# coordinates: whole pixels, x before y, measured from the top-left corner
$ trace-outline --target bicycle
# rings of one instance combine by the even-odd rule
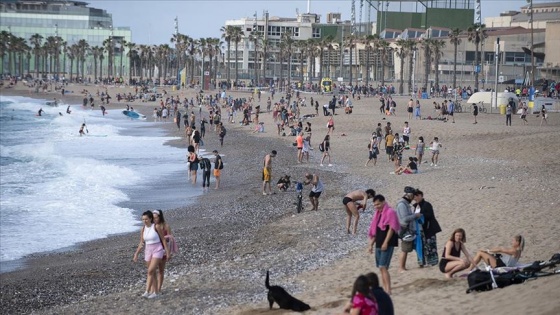
[[[455,107],[454,111],[458,113],[461,113],[463,110],[461,103],[458,100],[455,105]]]
[[[480,102],[479,108],[479,112],[486,113],[487,113],[487,111],[486,107],[485,107],[483,102]]]

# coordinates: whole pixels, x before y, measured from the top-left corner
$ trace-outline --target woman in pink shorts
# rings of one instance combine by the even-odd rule
[[[141,233],[140,242],[134,255],[133,261],[136,262],[139,254],[145,242],[145,259],[147,267],[147,275],[146,290],[142,297],[151,298],[155,298],[159,296],[159,289],[156,271],[165,254],[168,261],[171,257],[171,254],[166,242],[162,241],[164,237],[162,229],[157,227],[154,223],[154,217],[152,211],[145,211],[142,216],[143,225]]]

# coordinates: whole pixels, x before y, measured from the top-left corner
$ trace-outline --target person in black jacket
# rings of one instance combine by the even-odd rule
[[[414,193],[414,208],[422,214],[424,218],[424,222],[422,225],[421,237],[423,253],[421,260],[419,255],[418,263],[421,267],[426,266],[434,266],[438,264],[438,252],[436,238],[436,234],[442,231],[440,225],[436,219],[432,205],[424,199],[423,192],[417,189]]]
[[[203,185],[202,183],[203,188],[208,188],[210,184],[210,177],[212,169],[211,161],[207,158],[202,158],[200,162],[200,166],[203,172]]]

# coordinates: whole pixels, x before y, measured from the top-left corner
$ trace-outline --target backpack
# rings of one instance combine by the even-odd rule
[[[319,144],[319,150],[320,152],[324,152],[324,142],[323,142]]]

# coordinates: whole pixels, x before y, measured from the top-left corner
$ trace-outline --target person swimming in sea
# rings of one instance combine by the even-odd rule
[[[38,112],[37,116],[42,116],[42,113],[44,112],[41,107],[40,110]]]
[[[71,112],[70,105],[68,105],[66,112],[67,114],[71,114]]]
[[[87,132],[87,128],[85,123],[84,122],[81,126],[80,130],[79,131],[80,136],[81,136],[85,134],[84,131],[85,129]]]

